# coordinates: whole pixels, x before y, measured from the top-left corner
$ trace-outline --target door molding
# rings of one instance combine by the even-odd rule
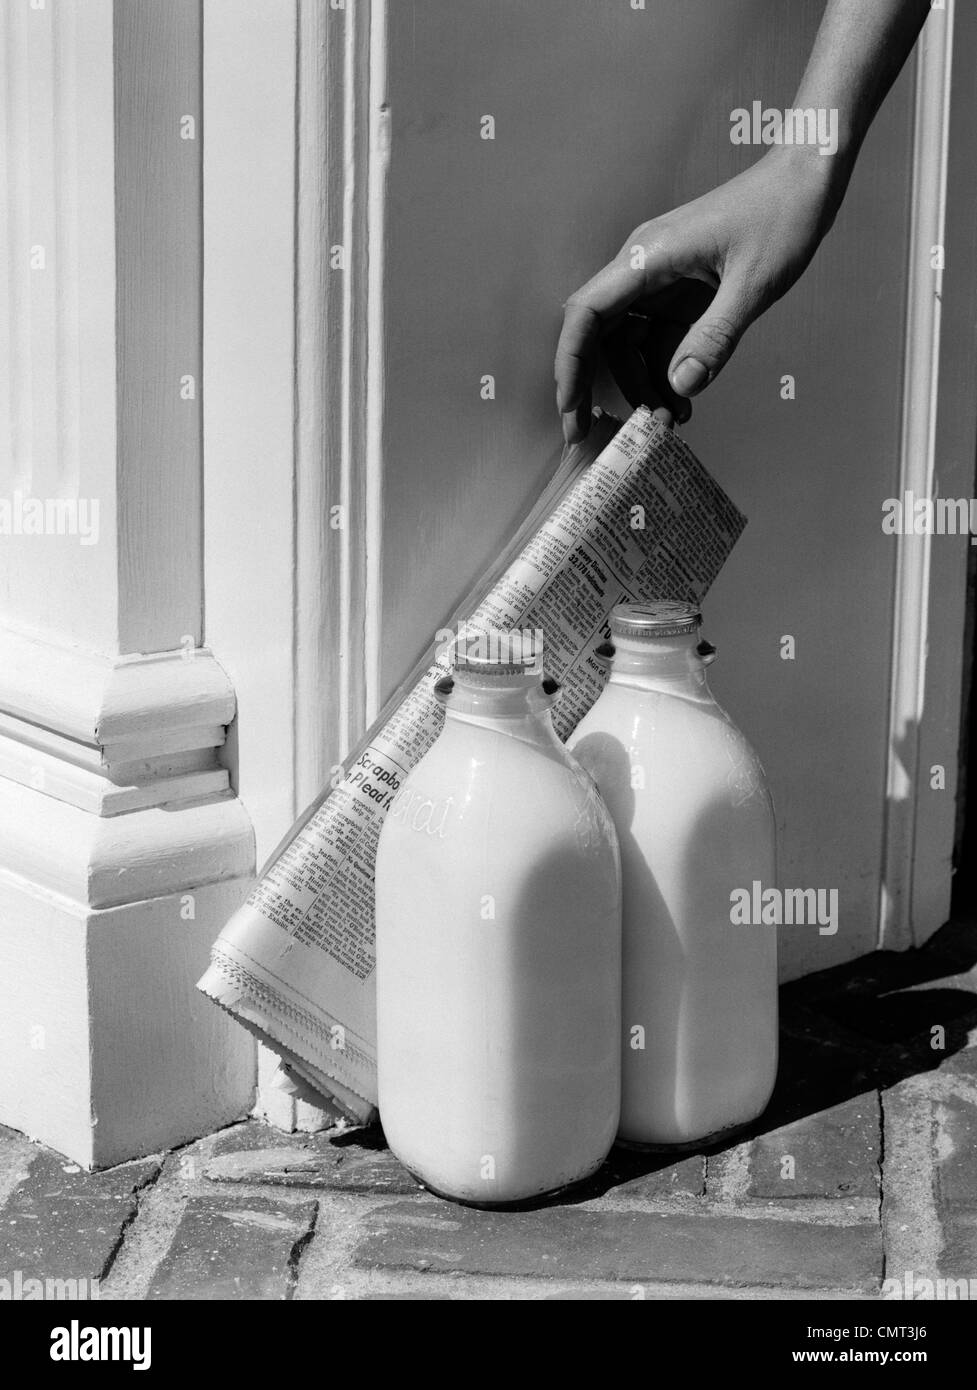
[[[383,97],[385,78],[385,6],[378,0],[360,0],[337,9],[312,0],[297,0],[295,243],[296,285],[295,352],[295,433],[294,778],[297,812],[317,795],[376,710],[380,528],[379,446],[383,380],[382,269],[387,113]]]
[[[383,380],[381,286],[388,112],[384,103],[386,12],[381,0],[209,0],[204,7],[205,42],[204,315],[207,635],[234,682],[239,711],[228,758],[233,778],[256,826],[259,864],[270,853],[300,812],[316,797],[371,718],[377,702],[380,499],[379,447]],[[335,1118],[271,1085],[275,1059],[262,1049],[258,1110],[284,1128],[316,1128]],[[239,303],[245,293],[255,297],[254,322],[241,315]],[[247,527],[259,527],[261,563],[247,537]]]
[[[972,175],[960,148],[969,142],[977,110],[969,82],[952,83],[954,48],[963,66],[977,39],[972,9],[947,0],[946,10],[931,10],[917,48],[907,300],[902,419],[896,497],[970,496],[973,490],[977,408],[972,391],[977,367],[972,326],[977,310],[973,281],[974,248]],[[966,545],[958,537],[893,536],[897,549],[893,608],[888,747],[878,943],[881,948],[901,949],[924,942],[949,916],[962,706],[963,640],[966,612]],[[931,786],[931,767],[945,767],[945,790]],[[933,248],[944,247],[946,270],[933,266]]]

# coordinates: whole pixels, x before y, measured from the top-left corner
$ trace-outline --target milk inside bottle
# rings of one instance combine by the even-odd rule
[[[395,1155],[431,1190],[462,1202],[487,1206],[523,1201],[567,1186],[598,1168],[613,1142],[620,1113],[620,874],[615,829],[592,782],[555,736],[550,711],[557,687],[542,675],[538,643],[529,635],[496,633],[459,643],[452,677],[438,683],[446,717],[441,735],[399,788],[380,835],[376,866],[376,943],[379,1107],[386,1138]]]
[[[606,688],[568,742],[575,755],[595,778],[616,824],[621,850],[623,893],[622,1141],[650,1145],[687,1144],[752,1120],[766,1107],[775,1081],[777,1062],[777,971],[775,926],[731,923],[731,895],[760,879],[765,887],[776,885],[775,828],[771,798],[756,753],[709,692],[705,669],[713,650],[698,642],[700,615],[695,606],[679,603],[619,606],[611,615],[612,666]]]

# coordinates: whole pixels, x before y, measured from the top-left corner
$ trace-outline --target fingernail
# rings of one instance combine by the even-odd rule
[[[704,364],[695,357],[690,356],[683,359],[671,374],[670,378],[673,389],[682,396],[690,396],[707,383],[709,375],[708,370]]]

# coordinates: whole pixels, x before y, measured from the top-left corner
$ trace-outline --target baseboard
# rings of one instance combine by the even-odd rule
[[[113,661],[3,630],[0,634],[0,1120],[52,1146],[85,1167],[101,1167],[171,1146],[215,1129],[249,1111],[254,1099],[255,1057],[251,1038],[195,991],[214,937],[244,896],[255,872],[252,824],[216,759],[235,706],[233,690],[215,658],[204,649]]]

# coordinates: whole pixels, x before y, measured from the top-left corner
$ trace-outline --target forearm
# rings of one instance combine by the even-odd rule
[[[930,0],[829,0],[794,105],[791,132],[808,130],[814,112],[818,139],[780,139],[739,175],[698,198],[636,228],[616,258],[569,298],[554,368],[567,441],[576,442],[588,432],[594,370],[601,344],[612,345],[619,364],[615,371],[629,401],[665,402],[676,412],[717,377],[749,325],[793,285],[809,263],[840,207],[859,149],[877,111],[909,55],[930,10]],[[822,113],[829,113],[829,140],[821,140]],[[636,245],[644,251],[638,266],[633,258]],[[703,306],[703,286],[715,291]]]
[[[846,182],[873,118],[908,57],[931,8],[929,0],[828,0],[812,53],[794,101],[795,107],[838,110],[838,152],[828,163],[837,165],[835,172]]]

